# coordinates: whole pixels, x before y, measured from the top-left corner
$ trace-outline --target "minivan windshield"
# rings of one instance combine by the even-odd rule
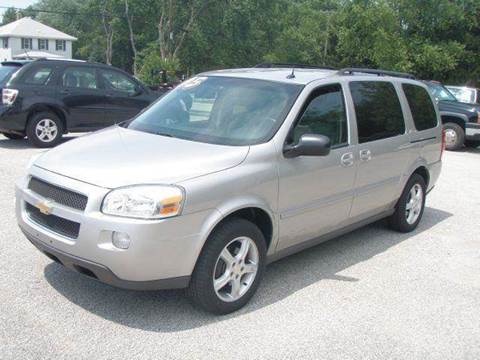
[[[299,85],[269,81],[218,76],[199,76],[186,81],[170,92],[141,114],[123,126],[127,128],[165,136],[215,144],[228,145],[252,145],[268,141],[279,128],[303,87]]]

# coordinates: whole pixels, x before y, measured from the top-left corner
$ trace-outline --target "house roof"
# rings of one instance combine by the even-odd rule
[[[26,37],[33,38],[44,38],[48,39],[69,40],[74,41],[78,39],[74,37],[34,20],[29,17],[25,17],[10,23],[1,27],[0,28],[0,36]]]

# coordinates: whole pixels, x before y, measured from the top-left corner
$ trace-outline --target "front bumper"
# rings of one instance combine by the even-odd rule
[[[16,184],[16,212],[18,224],[29,240],[40,250],[69,268],[96,278],[101,281],[119,287],[134,289],[157,289],[186,287],[205,238],[201,230],[206,220],[215,210],[208,210],[162,220],[151,221],[122,218],[104,215],[100,210],[101,202],[109,189],[99,187],[50,172],[34,166],[30,170],[30,175]],[[44,181],[88,196],[88,201],[84,212],[58,204],[54,204],[51,214],[80,224],[77,239],[66,237],[39,224],[31,218],[26,210],[26,203],[35,206],[46,199],[27,188],[31,175]],[[117,249],[111,242],[112,231],[120,231],[128,234],[132,242],[127,250]]]
[[[472,141],[480,141],[480,124],[471,123],[467,123],[466,126],[465,131],[466,139]]]

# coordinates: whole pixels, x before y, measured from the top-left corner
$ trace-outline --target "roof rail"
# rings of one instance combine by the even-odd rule
[[[325,66],[309,65],[305,64],[285,63],[262,63],[255,65],[254,68],[287,68],[308,69],[320,69],[333,70],[337,70],[337,69],[333,67]]]
[[[358,73],[371,74],[381,76],[387,76],[404,78],[411,79],[417,79],[414,75],[406,73],[392,71],[376,69],[360,68],[344,68],[338,71],[338,75],[342,76],[349,75],[355,75],[353,74]]]

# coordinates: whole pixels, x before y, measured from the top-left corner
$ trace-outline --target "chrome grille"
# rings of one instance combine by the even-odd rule
[[[53,200],[57,203],[65,206],[84,211],[87,205],[88,197],[86,196],[51,184],[50,184],[39,179],[34,177],[33,176],[30,180],[28,187],[29,189],[45,198]]]

